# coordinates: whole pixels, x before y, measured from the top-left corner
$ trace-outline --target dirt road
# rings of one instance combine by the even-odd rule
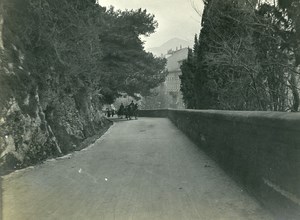
[[[124,220],[130,219],[135,220],[177,220],[181,219],[186,220],[198,219],[203,220],[234,220],[253,219],[257,220],[272,219],[267,211],[260,207],[258,203],[246,193],[232,180],[211,160],[167,119],[143,118],[137,120],[116,122],[106,134],[93,145],[86,149],[60,159],[45,162],[44,164],[4,176],[2,184],[3,190],[3,220],[42,220],[46,219],[87,220],[91,219],[100,220],[111,220],[115,219]]]

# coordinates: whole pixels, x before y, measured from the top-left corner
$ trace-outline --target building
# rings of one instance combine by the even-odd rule
[[[167,59],[167,66],[168,74],[164,83],[165,84],[165,88],[166,96],[168,96],[168,105],[167,107],[180,109],[185,108],[182,97],[182,94],[180,90],[181,83],[180,76],[182,73],[180,67],[184,60],[187,59],[188,53],[188,48],[181,48],[181,49],[173,51],[172,50],[168,52]]]
[[[142,109],[158,109],[167,108],[184,109],[185,107],[180,89],[181,83],[180,76],[182,73],[180,67],[184,60],[187,59],[188,53],[188,48],[180,48],[181,49],[176,48],[176,50],[169,50],[167,54],[163,56],[167,59],[167,63],[166,67],[168,71],[165,82],[156,88],[152,90],[153,95],[151,96],[144,97],[142,103]]]

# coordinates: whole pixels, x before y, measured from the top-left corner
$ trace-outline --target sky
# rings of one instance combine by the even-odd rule
[[[142,38],[145,42],[145,48],[157,47],[160,46],[167,41],[175,37],[192,42],[195,34],[199,34],[200,30],[201,16],[196,12],[195,7],[201,14],[203,9],[203,4],[202,0],[99,0],[99,4],[103,6],[108,6],[113,5],[117,9],[139,9],[137,8],[147,9],[148,12],[155,15],[155,19],[158,21],[159,25],[155,33],[151,34],[150,37]]]

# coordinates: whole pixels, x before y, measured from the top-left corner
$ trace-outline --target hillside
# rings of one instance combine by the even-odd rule
[[[167,54],[167,51],[171,49],[176,50],[176,46],[179,49],[181,45],[182,48],[187,47],[191,47],[193,45],[192,42],[187,41],[179,38],[172,38],[160,46],[158,47],[148,48],[147,51],[152,52],[154,55],[159,56],[162,54]]]

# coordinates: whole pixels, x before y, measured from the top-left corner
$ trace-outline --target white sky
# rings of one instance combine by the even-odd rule
[[[203,8],[203,4],[202,0],[99,0],[99,4],[103,6],[108,6],[113,5],[117,9],[139,9],[137,8],[147,9],[148,12],[154,14],[155,18],[158,22],[159,26],[156,30],[156,32],[149,37],[145,38],[145,48],[157,47],[161,45],[172,38],[177,37],[189,41],[193,42],[194,36],[195,34],[199,34],[200,30],[200,26],[201,18],[199,14],[194,9],[193,5],[202,13]]]

